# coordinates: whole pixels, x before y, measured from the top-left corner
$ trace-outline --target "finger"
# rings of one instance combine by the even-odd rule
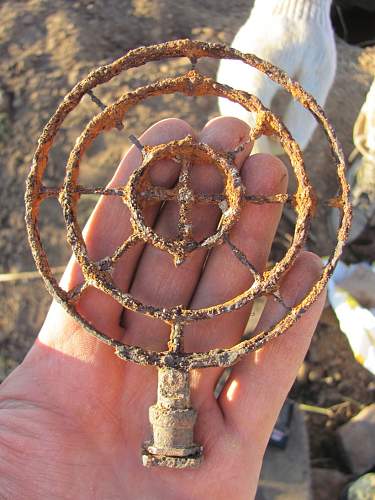
[[[113,254],[114,250],[129,237],[132,233],[128,210],[120,196],[102,196],[96,206],[87,223],[83,232],[89,256],[93,260],[98,260]],[[77,307],[78,311],[98,329],[114,338],[120,338],[122,334],[122,329],[118,327],[122,306],[99,290],[91,287],[85,291],[80,299]],[[191,127],[183,120],[175,119],[167,119],[157,123],[145,132],[139,139],[142,144],[152,145],[183,138],[194,133]],[[114,273],[115,284],[123,290],[127,290],[131,281],[135,267],[142,251],[143,245],[139,244],[127,251],[126,256],[117,262]],[[125,185],[134,169],[138,167],[142,160],[140,151],[133,145],[124,157],[110,183],[108,187],[121,187]],[[155,184],[170,187],[175,183],[178,173],[173,161],[158,161],[151,170],[151,179]],[[61,282],[61,286],[67,290],[71,289],[83,280],[80,267],[72,256]],[[47,323],[53,322],[53,328],[44,329],[44,331],[55,332],[56,314],[63,314],[55,304],[48,316]],[[153,204],[145,215],[147,222],[152,225],[157,215],[159,207]],[[43,340],[48,343],[48,338]]]
[[[246,357],[235,366],[220,397],[219,401],[228,425],[240,431],[243,439],[252,440],[257,439],[261,446],[265,447],[281,407],[294,380],[299,367],[304,358],[324,305],[325,297],[325,291],[298,322],[283,335],[267,344],[260,350]],[[281,294],[286,304],[293,306],[299,303],[317,280],[321,274],[322,264],[320,258],[310,252],[302,252],[291,269],[284,278],[281,285]],[[256,332],[265,331],[278,322],[285,314],[285,308],[271,297],[267,303]]]
[[[176,268],[170,254],[148,245],[139,264],[131,292],[144,303],[167,307],[189,303],[200,276],[207,251],[202,249],[196,250],[190,254],[183,264]],[[239,120],[230,118],[219,118],[209,122],[204,128],[199,136],[199,140],[211,145],[214,149],[228,151],[232,150],[247,140],[249,135],[249,127]],[[165,349],[170,327],[162,324],[158,325],[158,335],[154,335],[155,327],[155,320],[126,312],[126,322],[129,332],[142,332],[141,336],[136,333],[125,334],[125,341],[157,350]],[[193,192],[217,193],[222,192],[223,182],[220,174],[213,165],[201,164],[194,164],[191,170],[191,183]],[[200,205],[192,208],[193,236],[197,241],[215,232],[219,218],[219,207],[212,205]],[[178,222],[178,208],[174,202],[166,204],[156,226],[156,232],[167,238],[175,239],[177,235],[176,229]],[[248,144],[242,152],[237,155],[236,164],[239,169],[250,151],[252,145]]]
[[[194,309],[222,303],[235,297],[250,287],[254,279],[252,273],[235,256],[229,245],[225,243],[212,251],[191,305]],[[229,235],[230,241],[245,255],[252,266],[259,274],[264,271],[282,210],[281,204],[270,204],[258,205],[247,202],[242,209],[240,218]],[[251,310],[251,304],[236,311],[224,314],[208,321],[197,323],[188,327],[186,334],[186,348],[187,352],[198,351],[205,351],[215,348],[229,347],[237,343],[244,332]],[[279,159],[268,155],[253,155],[245,161],[241,173],[246,192],[253,195],[270,195],[286,192],[288,181],[287,169]],[[212,392],[221,369],[211,369],[197,372],[196,386],[201,393]]]

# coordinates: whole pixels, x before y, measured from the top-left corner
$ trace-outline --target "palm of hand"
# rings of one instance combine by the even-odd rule
[[[155,379],[153,371],[147,368],[134,369],[123,363],[108,359],[107,367],[95,376],[96,381],[82,382],[82,368],[75,361],[65,360],[46,352],[44,347],[39,347],[40,352],[33,355],[48,356],[57,372],[59,364],[64,364],[64,374],[67,370],[71,373],[62,385],[52,380],[54,373],[47,373],[41,368],[36,372],[46,390],[35,390],[35,385],[39,385],[35,379],[27,394],[16,394],[15,399],[8,399],[2,403],[1,423],[6,425],[0,443],[8,442],[12,444],[3,457],[6,472],[11,461],[15,462],[17,470],[17,484],[15,498],[46,499],[53,498],[106,499],[129,498],[227,498],[233,490],[232,478],[234,473],[243,493],[249,494],[252,485],[249,479],[258,473],[256,469],[251,473],[250,459],[254,460],[254,454],[246,456],[241,438],[225,422],[218,406],[213,399],[198,408],[200,416],[197,431],[197,440],[204,445],[207,457],[203,466],[196,470],[145,469],[140,463],[140,445],[151,434],[147,420],[148,407],[155,399]],[[13,383],[17,385],[17,373],[14,373]],[[142,395],[140,389],[140,382],[146,390]],[[220,484],[216,475],[220,469]],[[8,420],[11,413],[12,421]]]
[[[112,350],[92,338],[78,327],[57,305],[53,304],[37,341],[22,364],[3,384],[0,394],[0,490],[6,498],[77,498],[81,499],[150,498],[247,498],[255,493],[262,458],[274,421],[305,353],[323,302],[323,297],[284,338],[274,342],[255,355],[240,362],[233,371],[219,399],[214,398],[213,389],[220,372],[216,369],[207,369],[192,375],[192,401],[199,414],[196,429],[196,441],[204,446],[205,460],[200,468],[191,470],[147,469],[140,464],[140,446],[149,435],[148,408],[156,399],[156,369],[126,363],[115,357]],[[192,258],[186,269],[176,270],[153,248],[138,255],[137,270],[141,272],[132,279],[123,271],[119,279],[143,300],[165,303],[192,303],[192,308],[219,301],[233,295],[250,284],[249,277],[221,248],[213,250],[201,276],[204,254]],[[162,347],[166,333],[164,327],[134,313],[127,314],[125,329],[118,325],[122,309],[94,290],[89,290],[80,300],[79,308],[97,327],[116,338],[158,349]],[[262,207],[264,226],[258,227],[257,206],[244,210],[244,222],[237,224],[232,238],[241,240],[259,270],[264,267],[280,214],[280,206]],[[244,329],[250,310],[244,309],[192,328],[187,337],[187,350],[205,350],[209,347],[232,344],[239,339]],[[248,149],[237,161],[247,188],[254,193],[272,194],[286,189],[286,172],[280,161],[267,156],[247,158]],[[232,150],[248,135],[248,127],[237,119],[221,118],[207,123],[199,138],[219,148]],[[121,240],[126,227],[119,230],[118,213],[111,215],[109,205],[100,203],[87,225],[86,240],[89,248],[101,258],[105,243],[99,232],[104,224],[106,232],[113,223],[114,244]],[[304,272],[306,288],[319,272],[317,258],[304,253],[284,280],[284,298],[295,303],[306,290],[301,289],[300,276]],[[168,120],[153,126],[142,138],[143,142],[164,142],[193,133],[186,123],[176,120]],[[269,301],[258,329],[268,328],[284,311],[273,301]],[[116,175],[126,177],[136,165],[137,151],[127,153]],[[72,287],[80,278],[79,271],[72,259],[63,279],[64,286]],[[173,216],[160,216],[157,222],[166,233]],[[151,291],[147,281],[147,269],[153,271],[157,293]],[[206,214],[197,220],[203,227],[208,223]],[[208,182],[215,181],[210,172]],[[163,212],[175,209],[170,205]]]

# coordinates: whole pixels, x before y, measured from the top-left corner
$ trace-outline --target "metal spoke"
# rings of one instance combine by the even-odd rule
[[[183,349],[183,327],[184,325],[180,322],[179,322],[172,324],[170,336],[168,344],[168,348],[169,352],[178,353],[180,353]]]
[[[190,180],[190,172],[191,162],[189,161],[183,160],[180,172],[178,186],[178,193],[177,200],[180,206],[179,209],[178,235],[180,240],[184,242],[192,241],[192,224],[191,209],[194,202],[194,195],[191,189]]]
[[[85,281],[77,285],[67,292],[67,298],[69,302],[74,304],[78,302],[83,293],[88,287],[89,286],[87,282]]]
[[[290,195],[281,193],[277,194],[268,196],[258,195],[246,195],[245,193],[245,200],[252,203],[256,204],[279,203],[288,203],[293,201],[294,199],[294,195]]]
[[[170,201],[175,200],[178,195],[178,185],[174,188],[170,189],[159,186],[151,186],[147,189],[139,193],[139,196],[147,200],[166,201]],[[248,202],[256,204],[279,203],[292,203],[296,199],[294,195],[280,193],[268,196],[258,195],[253,195],[245,194],[244,199]],[[124,196],[123,188],[107,187],[88,187],[77,185],[74,192],[85,195],[94,194],[109,196]],[[194,203],[204,203],[213,204],[220,203],[226,200],[225,194],[214,194],[196,193],[194,196]],[[41,186],[39,194],[42,199],[59,196],[63,189],[62,187],[53,187]],[[327,206],[335,206],[336,197],[327,201]]]
[[[271,294],[277,302],[281,304],[287,311],[290,311],[292,308],[286,304],[284,300],[281,295],[279,290],[278,290],[275,292],[271,293]]]
[[[197,61],[198,63],[198,58],[196,57],[191,56],[189,59],[190,59],[191,65],[191,70],[195,70],[196,69]]]
[[[133,143],[140,152],[143,152],[144,147],[138,139],[137,137],[132,134],[129,135],[129,140]]]
[[[123,196],[123,188],[115,188],[93,187],[86,187],[77,185],[73,193],[77,193],[85,195],[95,194],[99,195],[112,196]],[[40,189],[40,198],[43,199],[54,197],[58,198],[63,190],[63,187],[50,187],[42,186]]]
[[[178,186],[174,188],[170,189],[157,186],[154,186],[144,191],[140,192],[139,197],[149,200],[162,201],[172,201],[177,199],[178,193]],[[217,204],[221,202],[226,199],[225,195],[221,194],[216,194],[194,193],[194,202],[198,204]]]
[[[139,193],[140,197],[147,200],[162,201],[171,201],[176,199],[177,193],[177,188],[170,189],[157,186],[152,186],[146,190]]]
[[[244,151],[245,147],[252,142],[252,139],[250,139],[241,144],[235,149],[233,151],[229,151],[227,154],[231,161],[234,161],[236,157],[239,153]]]
[[[140,239],[138,235],[134,234],[132,234],[122,245],[118,247],[110,259],[112,264],[112,266],[119,260],[126,251],[137,243]]]
[[[123,196],[124,192],[123,188],[119,187],[120,188],[116,188],[91,187],[77,186],[76,191],[77,192],[84,195],[89,194],[95,194],[109,196]]]
[[[107,105],[97,97],[91,89],[90,88],[87,92],[87,94],[94,103],[103,111],[107,108]],[[121,130],[125,127],[119,119],[116,123],[116,128],[119,130]]]
[[[47,187],[43,185],[40,188],[39,193],[39,197],[41,200],[53,197],[58,198],[62,188],[60,187]]]
[[[256,269],[254,265],[250,262],[244,253],[233,244],[230,240],[228,235],[224,235],[224,240],[228,245],[237,259],[246,267],[248,268],[253,276],[254,280],[256,281],[261,279],[261,275],[260,274]]]

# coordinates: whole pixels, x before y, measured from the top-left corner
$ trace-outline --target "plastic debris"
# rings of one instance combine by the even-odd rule
[[[361,364],[375,375],[375,307],[371,307],[374,303],[374,298],[368,293],[375,280],[375,262],[371,265],[363,263],[349,265],[339,262],[328,285],[328,298],[340,324],[340,328],[347,338],[356,359]]]

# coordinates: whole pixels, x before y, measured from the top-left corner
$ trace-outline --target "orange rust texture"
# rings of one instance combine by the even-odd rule
[[[311,305],[323,290],[338,260],[348,233],[351,216],[348,185],[345,178],[345,161],[334,131],[323,111],[309,94],[279,69],[250,54],[244,54],[222,45],[185,40],[179,40],[132,50],[113,63],[93,71],[67,95],[46,126],[40,138],[28,179],[25,197],[27,230],[34,259],[49,292],[88,332],[112,347],[120,358],[140,364],[157,366],[159,374],[158,401],[150,409],[149,419],[153,429],[153,439],[144,445],[141,456],[145,466],[156,465],[177,468],[198,466],[202,460],[202,448],[194,442],[195,411],[190,405],[189,369],[215,366],[230,367],[247,353],[260,348],[267,342],[285,332]],[[63,185],[48,189],[43,182],[49,151],[64,119],[79,103],[85,93],[100,104],[91,89],[110,80],[122,71],[166,57],[188,57],[194,62],[201,57],[237,59],[258,69],[291,93],[295,99],[312,112],[323,127],[330,145],[342,194],[329,202],[342,211],[342,220],[337,236],[337,244],[320,277],[300,303],[291,308],[284,303],[279,291],[279,280],[291,266],[306,240],[310,220],[316,208],[317,199],[305,171],[301,150],[281,121],[254,96],[220,84],[192,69],[182,76],[165,79],[124,94],[113,104],[105,108],[87,124],[70,154]],[[142,153],[142,161],[126,185],[113,188],[88,188],[78,184],[80,160],[91,143],[99,134],[114,127],[121,128],[124,117],[131,107],[147,98],[175,92],[193,96],[208,95],[224,97],[238,103],[256,114],[256,122],[247,140],[233,152],[219,152],[204,144],[195,142],[191,137],[154,146],[142,146],[135,140]],[[121,256],[138,241],[151,244],[169,253],[178,266],[197,248],[209,249],[217,245],[227,244],[235,256],[251,272],[253,284],[239,295],[223,303],[200,309],[190,309],[181,305],[165,308],[144,304],[131,295],[117,288],[112,279],[111,272]],[[291,202],[297,216],[293,241],[283,258],[270,270],[260,274],[241,250],[230,241],[230,231],[241,215],[241,208],[246,203],[282,203]],[[192,321],[205,320],[240,308],[262,295],[271,295],[285,307],[286,314],[276,325],[230,348],[188,353],[184,351],[184,325]],[[126,308],[165,321],[171,328],[167,351],[154,352],[114,340],[92,326],[76,309],[77,302],[90,285],[107,294]],[[295,195],[253,196],[246,194],[234,162],[237,152],[264,134],[277,136],[290,159],[297,181],[297,191]],[[120,196],[129,209],[133,234],[110,255],[97,262],[90,260],[77,218],[77,204],[80,197],[89,193]],[[38,216],[40,203],[50,197],[56,197],[61,205],[67,229],[67,239],[82,270],[84,281],[67,293],[60,287],[53,276],[39,235]],[[178,236],[175,240],[164,238],[146,225],[142,210],[149,203],[173,200],[179,205]],[[193,192],[190,181],[191,168],[197,161],[214,164],[224,179],[223,193],[212,195]],[[193,205],[203,203],[217,204],[222,212],[216,232],[202,241],[194,241],[191,212]],[[159,159],[171,159],[180,164],[178,184],[170,189],[152,186],[147,171]]]
[[[48,123],[39,139],[26,189],[26,223],[31,247],[36,264],[50,293],[86,330],[114,348],[117,356],[137,363],[177,368],[186,370],[211,366],[230,366],[247,353],[260,347],[289,328],[316,299],[325,286],[338,260],[348,233],[351,216],[348,185],[345,178],[345,163],[343,153],[334,130],[316,101],[297,83],[276,67],[250,54],[244,54],[222,45],[188,40],[178,40],[132,50],[111,64],[96,69],[74,87],[64,99]],[[284,318],[270,329],[227,349],[196,353],[183,353],[183,343],[171,338],[170,346],[179,345],[179,349],[171,348],[163,352],[154,352],[115,341],[93,327],[75,308],[78,299],[88,286],[94,286],[108,294],[125,307],[163,320],[171,325],[206,319],[237,309],[264,294],[273,294],[277,298],[279,280],[293,263],[306,238],[310,220],[316,205],[316,199],[305,171],[302,155],[299,147],[281,121],[254,96],[218,83],[193,69],[181,76],[162,80],[125,94],[91,120],[78,139],[70,155],[64,185],[46,189],[42,180],[47,164],[49,151],[64,119],[79,103],[83,96],[125,70],[168,57],[185,57],[195,60],[204,57],[236,59],[256,68],[290,92],[294,98],[312,112],[323,127],[330,145],[341,191],[334,205],[341,209],[342,219],[337,236],[337,245],[317,282],[298,305],[291,309],[287,308]],[[86,149],[101,132],[118,126],[130,108],[148,97],[176,92],[191,95],[211,95],[225,97],[256,113],[257,121],[249,136],[249,142],[265,134],[277,136],[289,157],[297,179],[297,194],[290,196],[280,194],[272,197],[250,196],[246,194],[232,167],[235,152],[226,153],[214,151],[206,145],[194,143],[191,138],[143,149],[143,162],[133,175],[128,185],[115,188],[86,188],[78,184],[79,163]],[[227,302],[196,310],[178,306],[169,309],[143,304],[134,297],[116,288],[112,281],[110,272],[120,256],[139,240],[147,241],[170,253],[176,264],[181,264],[195,248],[229,243],[228,235],[232,226],[240,216],[241,206],[245,203],[282,203],[289,201],[295,207],[297,218],[293,242],[281,261],[270,270],[256,277],[251,287]],[[76,217],[78,197],[88,193],[120,195],[131,210],[134,234],[111,255],[99,262],[90,261]],[[82,269],[85,281],[74,290],[64,292],[51,274],[48,260],[39,237],[38,214],[40,202],[49,197],[57,197],[62,207],[68,232],[68,240]],[[145,226],[141,208],[147,203],[175,199],[180,203],[179,237],[174,241],[164,239]],[[225,203],[234,210],[224,215],[216,234],[202,242],[193,241],[189,223],[189,211],[193,203]],[[214,163],[225,179],[225,188],[222,194],[215,196],[188,192],[188,167],[198,158]],[[187,173],[172,190],[158,189],[147,184],[141,173],[158,158],[174,158],[184,164]],[[251,265],[237,248],[234,254],[251,270]]]

